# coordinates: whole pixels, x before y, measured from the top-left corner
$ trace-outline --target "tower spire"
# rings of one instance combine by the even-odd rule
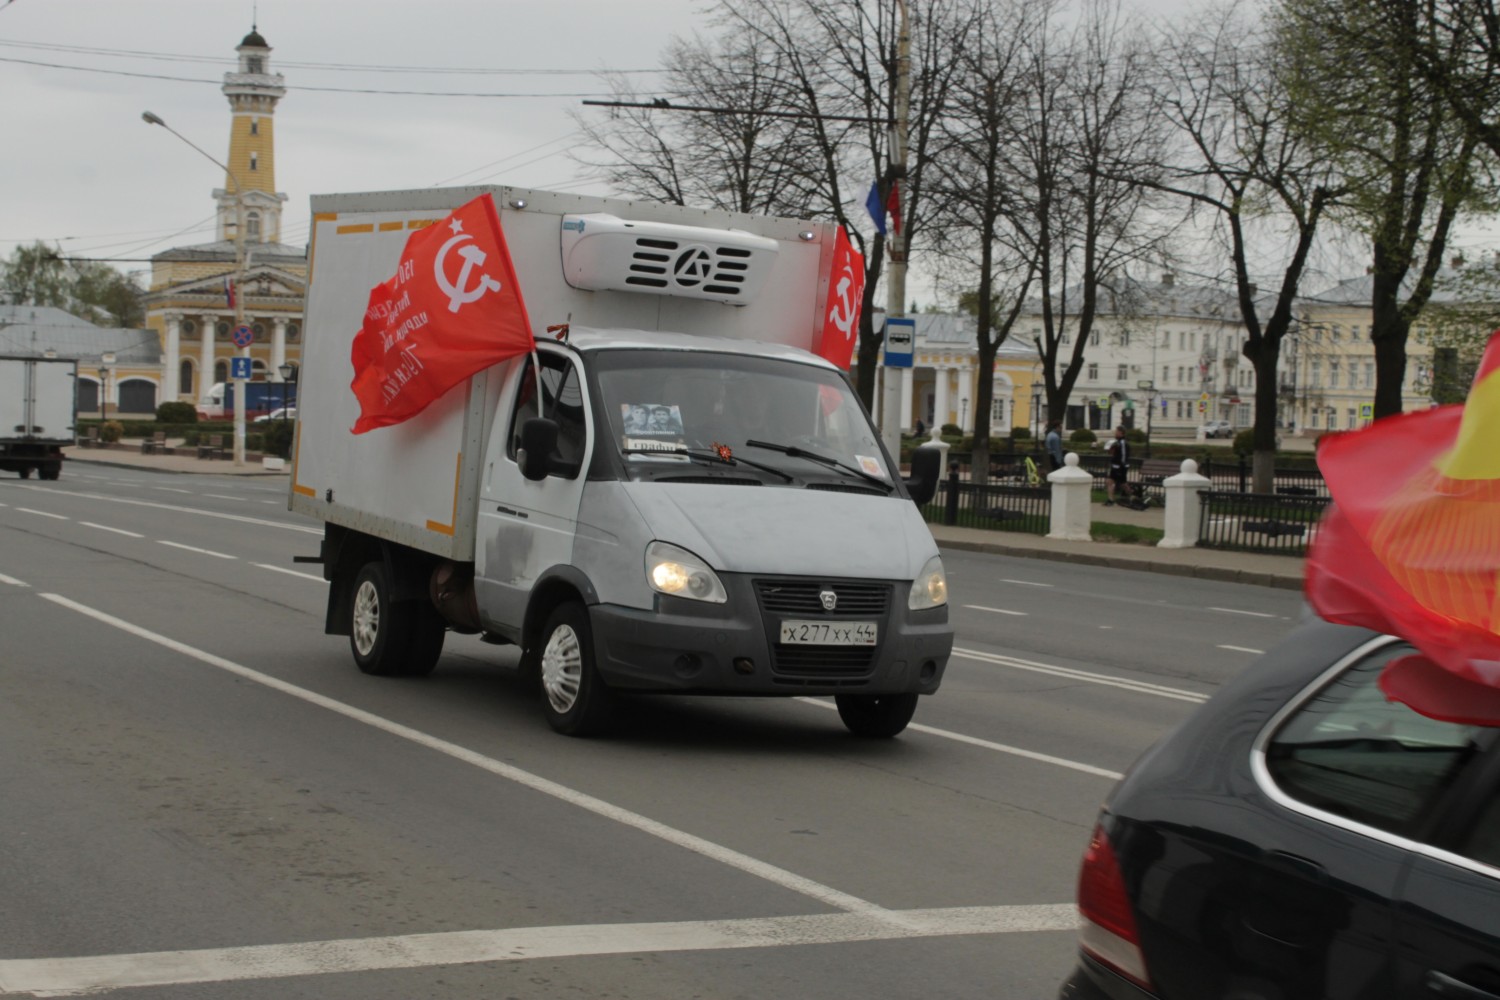
[[[287,196],[276,192],[273,117],[277,103],[285,93],[282,75],[270,72],[270,46],[259,32],[257,20],[253,18],[251,30],[236,47],[240,62],[235,72],[225,73],[222,91],[231,105],[232,119],[225,188],[214,191],[218,202],[218,239],[233,239],[238,223],[239,186],[243,184],[246,207],[246,242],[253,243],[279,240],[281,207]]]

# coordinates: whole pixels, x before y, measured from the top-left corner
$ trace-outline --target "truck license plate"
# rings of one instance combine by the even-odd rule
[[[788,620],[780,624],[780,644],[804,644],[850,646],[867,646],[877,644],[877,622],[855,622]]]

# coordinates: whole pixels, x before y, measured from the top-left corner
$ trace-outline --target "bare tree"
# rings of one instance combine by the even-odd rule
[[[1159,104],[1182,138],[1180,157],[1164,159],[1160,187],[1213,214],[1213,228],[1225,245],[1232,288],[1246,330],[1242,352],[1254,367],[1256,380],[1253,471],[1255,492],[1271,492],[1274,473],[1280,344],[1294,323],[1294,306],[1319,224],[1338,194],[1338,171],[1323,151],[1294,128],[1291,97],[1277,75],[1264,33],[1238,8],[1232,7],[1166,33]],[[1269,302],[1259,298],[1252,243],[1268,242],[1282,264]]]
[[[976,320],[977,367],[971,473],[980,482],[987,477],[991,434],[990,417],[994,395],[994,364],[999,347],[1008,339],[1033,287],[1038,264],[1015,227],[1015,216],[1021,204],[1013,195],[1021,180],[1007,169],[1006,146],[1016,130],[1015,109],[1024,102],[1023,50],[1041,4],[1021,4],[1002,8],[977,0],[969,25],[968,44],[954,55],[958,68],[949,97],[950,114],[941,121],[928,187],[935,209],[931,216],[931,243],[936,256],[959,267],[963,280],[974,280],[973,294],[960,299],[971,304]]]

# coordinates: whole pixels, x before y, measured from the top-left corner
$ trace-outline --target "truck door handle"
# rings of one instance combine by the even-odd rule
[[[1428,970],[1425,979],[1425,984],[1429,992],[1436,996],[1456,1000],[1500,1000],[1500,994],[1478,988],[1436,970]]]

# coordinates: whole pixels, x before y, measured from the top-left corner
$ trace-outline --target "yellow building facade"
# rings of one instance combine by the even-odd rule
[[[238,71],[225,74],[222,88],[232,112],[224,185],[212,191],[217,205],[216,239],[212,243],[174,248],[153,256],[147,300],[147,326],[160,338],[162,359],[160,400],[205,402],[215,384],[229,381],[230,357],[247,353],[251,361],[253,381],[281,381],[281,367],[299,365],[308,267],[305,249],[280,244],[285,194],[275,191],[274,112],[285,91],[282,75],[270,72],[270,46],[254,28],[237,47]],[[238,324],[248,328],[250,343],[243,349],[235,343]]]

